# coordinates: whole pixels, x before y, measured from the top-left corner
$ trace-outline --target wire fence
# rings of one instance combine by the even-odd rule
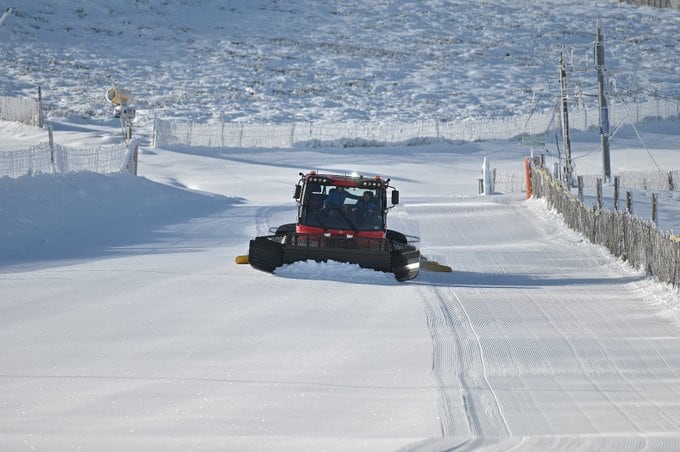
[[[634,190],[645,190],[661,192],[668,191],[680,191],[680,170],[672,170],[670,171],[641,171],[637,172],[631,171],[617,173],[616,175],[619,179],[619,187]],[[494,174],[494,191],[498,193],[509,193],[526,192],[525,176],[517,173],[502,172],[498,172]],[[584,188],[593,190],[596,189],[598,179],[602,180],[602,174],[596,175],[582,175]]]
[[[545,198],[549,206],[562,214],[566,224],[588,238],[591,242],[605,246],[612,254],[630,263],[635,268],[642,269],[659,281],[680,287],[680,242],[671,234],[660,230],[652,223],[636,217],[625,211],[616,211],[603,208],[588,208],[548,172],[535,166],[532,170],[532,189],[534,197]]]
[[[154,145],[158,147],[169,145],[178,145],[208,147],[227,147],[246,148],[250,147],[271,148],[289,148],[294,146],[333,147],[379,146],[389,143],[420,144],[429,140],[453,140],[472,141],[484,139],[503,138],[519,128],[536,134],[547,128],[548,123],[537,126],[535,120],[528,127],[526,119],[519,117],[498,119],[492,123],[488,121],[446,122],[436,120],[426,120],[413,123],[397,122],[349,122],[341,123],[307,122],[283,124],[211,123],[199,123],[157,119],[154,128]]]
[[[202,123],[157,118],[154,122],[154,146],[159,147],[176,145],[202,147],[269,148],[286,148],[295,146],[336,147],[377,146],[389,144],[414,145],[443,140],[472,142],[481,140],[506,139],[527,135],[541,135],[559,126],[559,118],[554,111],[491,119],[481,119],[454,121],[426,120],[410,123],[394,121],[333,123],[329,122],[302,122],[283,124],[254,124],[230,122]],[[631,103],[621,102],[610,105],[610,122],[614,125],[625,123],[638,123],[648,118],[670,118],[680,115],[680,100],[670,100],[658,98],[642,102]],[[583,131],[598,126],[599,118],[597,108],[579,107],[570,112],[570,128]]]
[[[33,126],[42,127],[42,102],[39,94],[38,99],[34,99],[19,97],[0,96],[0,120],[9,121],[16,121]]]
[[[631,3],[642,6],[646,6],[662,8],[669,8],[673,9],[680,10],[680,0],[619,0],[619,2]]]
[[[669,171],[647,171],[631,172],[633,171],[615,173],[619,180],[620,187],[625,188],[641,190],[672,191],[680,191],[680,170],[673,170]],[[583,186],[587,188],[592,188],[597,186],[597,180],[602,178],[602,175],[583,175]]]
[[[124,171],[136,174],[137,142],[132,141],[129,145],[119,144],[79,147],[63,146],[55,144],[42,143],[24,150],[8,151],[0,151],[0,177],[6,176],[14,178],[37,173],[66,173],[78,171],[88,171],[100,173],[110,173]]]
[[[497,193],[511,193],[526,192],[526,176],[514,173],[497,172],[494,173],[493,186],[493,191]]]

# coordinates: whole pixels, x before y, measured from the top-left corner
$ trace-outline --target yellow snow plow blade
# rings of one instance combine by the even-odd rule
[[[247,255],[238,255],[240,256],[236,256],[235,261],[236,264],[249,264],[249,256]]]
[[[448,266],[439,263],[435,261],[430,260],[425,257],[421,255],[420,269],[435,272],[452,272],[452,268]]]

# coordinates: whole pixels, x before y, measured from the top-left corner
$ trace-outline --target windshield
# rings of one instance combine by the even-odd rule
[[[384,190],[324,185],[309,183],[303,195],[303,205],[301,219],[302,223],[306,225],[334,229],[349,229],[359,231],[372,231],[384,229]]]

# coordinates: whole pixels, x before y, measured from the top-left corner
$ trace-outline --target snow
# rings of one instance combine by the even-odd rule
[[[275,275],[289,278],[332,281],[343,282],[350,282],[354,284],[376,284],[391,285],[398,284],[393,275],[368,269],[364,269],[355,264],[349,264],[334,262],[321,263],[312,261],[305,261],[292,264],[287,264],[283,266],[275,271]]]
[[[521,0],[509,4],[496,1],[481,2],[472,7],[461,1],[404,2],[326,1],[300,0],[282,3],[265,0],[233,0],[226,4],[218,0],[60,2],[39,0],[24,0],[0,29],[4,70],[0,77],[0,95],[23,93],[34,97],[40,84],[51,116],[103,116],[109,108],[103,94],[111,84],[133,91],[140,121],[150,121],[155,114],[225,120],[290,122],[296,120],[400,119],[404,120],[427,119],[455,120],[472,117],[495,117],[553,109],[558,104],[559,82],[555,76],[561,50],[573,70],[568,81],[581,100],[593,104],[596,84],[590,45],[594,40],[597,19],[602,21],[612,92],[617,96],[644,98],[656,94],[676,100],[680,94],[677,84],[679,12],[604,1],[587,4],[577,0],[536,2]]]
[[[680,448],[680,295],[571,232],[542,200],[525,200],[523,193],[481,196],[476,192],[484,156],[500,171],[521,173],[528,150],[515,141],[496,141],[360,148],[222,149],[142,147],[138,176],[84,172],[0,178],[0,450],[451,450],[670,450]],[[677,96],[678,12],[599,1],[585,11],[581,2],[481,2],[474,9],[461,2],[272,2],[158,1],[58,2],[25,0],[0,28],[4,68],[0,81],[1,94],[29,93],[42,84],[56,141],[68,146],[113,143],[122,135],[102,95],[111,82],[136,92],[141,117],[134,133],[148,138],[153,113],[257,121],[298,118],[357,119],[496,116],[554,106],[557,47],[590,44],[595,18],[601,17],[613,74],[635,74],[635,87],[657,87],[664,95]],[[387,216],[391,228],[419,237],[422,254],[454,269],[452,273],[423,272],[414,280],[399,284],[392,276],[346,264],[304,262],[282,267],[273,276],[233,262],[248,249],[248,240],[294,218],[293,188],[299,172],[310,169],[388,176],[401,193],[401,204]],[[644,147],[632,129],[623,127],[612,140],[612,171],[677,169],[678,121],[638,124]],[[597,175],[600,161],[595,130],[571,137],[577,172]],[[0,150],[18,150],[45,140],[46,131],[0,121]],[[660,225],[680,231],[677,195],[663,197]],[[527,93],[533,89],[547,103],[533,102]],[[538,38],[548,41],[536,51]]]

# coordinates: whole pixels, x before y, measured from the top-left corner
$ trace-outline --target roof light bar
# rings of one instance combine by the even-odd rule
[[[362,180],[358,182],[357,186],[361,188],[380,188],[384,187],[384,183],[380,180],[372,180],[368,179],[370,180]]]
[[[322,176],[310,175],[307,179],[308,182],[317,183],[324,185],[332,185],[332,180],[326,177]]]

